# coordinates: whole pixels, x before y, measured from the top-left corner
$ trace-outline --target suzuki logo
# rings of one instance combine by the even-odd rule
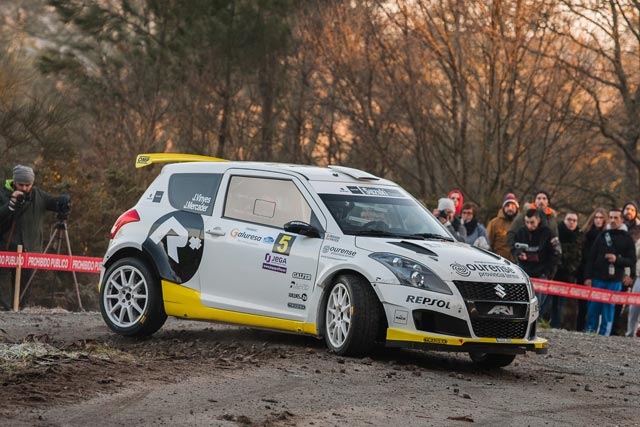
[[[486,314],[493,314],[500,315],[513,316],[514,312],[513,307],[506,306],[502,305],[496,305]]]
[[[496,295],[500,297],[500,298],[504,298],[507,294],[504,287],[500,284],[496,285],[494,288],[495,292],[496,290]]]

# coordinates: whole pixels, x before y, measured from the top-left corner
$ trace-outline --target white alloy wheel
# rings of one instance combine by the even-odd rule
[[[339,348],[343,346],[351,329],[351,321],[352,311],[351,298],[348,288],[342,283],[337,283],[332,289],[327,302],[326,315],[326,326],[327,336],[331,344],[335,348]]]
[[[128,265],[122,265],[111,272],[104,284],[103,302],[105,313],[111,322],[116,326],[122,328],[128,328],[137,324],[145,312],[149,299],[149,285],[142,272],[134,266]]]

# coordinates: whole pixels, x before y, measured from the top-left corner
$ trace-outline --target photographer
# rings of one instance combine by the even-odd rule
[[[6,181],[4,186],[0,192],[0,251],[16,251],[18,246],[22,244],[24,252],[42,252],[42,244],[43,240],[42,229],[46,211],[53,211],[58,213],[58,219],[65,220],[70,210],[70,195],[52,196],[34,185],[35,175],[32,168],[22,165],[18,165],[13,168],[13,178]],[[13,303],[13,298],[15,275],[15,270],[11,270],[11,283],[6,278],[6,269],[0,269],[0,309],[10,309]],[[31,274],[31,270],[22,269],[21,288],[23,289]]]

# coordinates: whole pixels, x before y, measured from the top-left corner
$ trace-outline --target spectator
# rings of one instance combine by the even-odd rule
[[[629,315],[628,313],[626,336],[631,337],[635,336],[638,328],[638,322],[640,315],[640,306],[634,305],[629,305]],[[636,259],[636,275],[640,268],[640,228],[636,228],[630,234],[635,243]],[[640,294],[640,278],[636,278],[635,282],[631,293]]]
[[[44,215],[47,210],[58,211],[68,207],[69,201],[69,195],[53,196],[34,186],[35,174],[31,167],[16,165],[13,169],[13,178],[6,181],[4,186],[0,192],[0,249],[6,251],[16,251],[18,246],[22,244],[24,252],[42,252],[42,228],[44,220]],[[15,270],[11,270],[11,282],[7,293],[5,285],[6,280],[0,280],[0,307],[8,309],[12,306],[14,289]],[[22,269],[21,284],[23,289],[31,274],[31,270]],[[9,299],[5,298],[10,295]]]
[[[455,190],[450,191],[447,196],[449,198],[454,201],[454,215],[459,218],[460,218],[462,208],[464,201],[463,195],[462,194],[460,190],[455,189]]]
[[[632,235],[636,230],[640,230],[640,219],[638,219],[638,204],[634,201],[627,201],[623,207],[622,216],[623,214],[623,222],[626,226],[629,234]],[[623,313],[627,314],[627,312],[624,305],[618,304],[616,306],[615,304],[613,325],[611,335],[617,335],[624,336],[627,326],[628,321],[625,321],[625,316]],[[621,291],[625,292],[629,292],[634,282],[629,273],[630,269],[626,268],[623,278]]]
[[[636,261],[635,244],[627,232],[627,228],[623,223],[622,213],[620,209],[614,208],[609,211],[609,223],[604,231],[597,236],[586,263],[585,278],[585,285],[613,291],[621,291],[624,267],[630,267],[632,279],[636,277]],[[585,332],[597,332],[601,335],[610,336],[613,324],[614,304],[589,301],[587,321]]]
[[[497,216],[490,221],[487,226],[487,233],[490,245],[490,249],[494,252],[514,262],[510,247],[507,243],[507,233],[511,224],[518,213],[519,207],[518,201],[516,197],[513,193],[508,193],[505,197],[502,206]]]
[[[636,228],[640,228],[640,220],[638,217],[638,204],[634,201],[628,201],[623,207],[623,221],[627,228],[628,233],[632,233]]]
[[[545,190],[539,190],[535,196],[534,203],[523,205],[523,212],[533,208],[540,211],[540,217],[544,225],[550,228],[552,232],[552,244],[557,253],[561,254],[561,248],[558,237],[558,231],[555,211],[549,207],[550,201],[550,196]],[[507,234],[507,242],[510,247],[513,247],[514,243],[514,237],[516,232],[524,226],[524,214],[519,214],[512,223]],[[549,278],[553,278],[554,270]]]
[[[540,210],[530,209],[525,212],[524,219],[524,225],[515,233],[512,253],[517,262],[530,277],[546,279],[550,279],[555,271],[559,259],[559,255],[552,243],[553,234],[550,228],[542,222]],[[547,294],[540,293],[535,293],[541,308],[544,304]]]
[[[484,226],[477,220],[477,210],[478,206],[474,203],[465,203],[462,207],[461,212],[462,222],[466,230],[466,235],[465,242],[477,247],[488,250],[490,247],[487,232]]]
[[[583,239],[582,259],[578,277],[578,283],[584,283],[584,275],[586,267],[586,262],[589,256],[591,249],[596,238],[605,228],[608,222],[607,213],[604,208],[598,206],[589,217],[582,229]],[[578,308],[577,308],[576,331],[585,331],[586,323],[588,300],[579,299],[577,302]]]
[[[457,227],[454,226],[455,214],[454,216],[455,208],[453,200],[446,198],[440,198],[438,204],[438,208],[434,210],[434,214],[450,233],[459,241],[464,242],[466,237],[466,230],[459,221]]]
[[[581,264],[582,256],[583,238],[578,225],[578,213],[570,211],[565,214],[563,222],[559,223],[558,228],[560,244],[562,245],[561,261],[559,265],[555,276],[555,280],[573,284],[577,283],[577,279]],[[555,295],[551,295],[547,300],[547,306],[551,304],[551,327],[558,328],[562,327],[562,321],[563,309],[566,298],[562,296]],[[540,311],[541,315],[545,312],[547,307],[542,307]]]

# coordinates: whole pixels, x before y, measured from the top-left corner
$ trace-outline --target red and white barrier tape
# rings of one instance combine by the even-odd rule
[[[32,253],[0,252],[0,267],[15,268],[20,264],[25,269],[35,269],[54,270],[69,271],[85,273],[94,273],[99,274],[102,264],[102,258],[47,254]]]
[[[548,280],[532,278],[535,291],[552,295],[556,295],[579,299],[623,305],[640,305],[640,294],[636,294],[625,292],[617,292],[596,288]]]

